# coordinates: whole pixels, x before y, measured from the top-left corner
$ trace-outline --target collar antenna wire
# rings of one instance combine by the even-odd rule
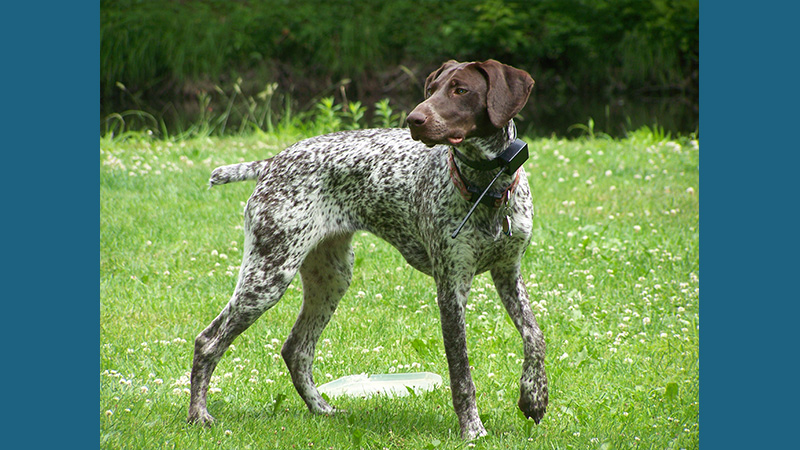
[[[496,162],[501,168],[490,183],[482,192],[455,231],[451,234],[451,238],[455,239],[458,235],[483,198],[492,186],[503,173],[507,171],[513,173],[529,158],[527,143],[520,139],[515,139],[504,152],[490,162]]]

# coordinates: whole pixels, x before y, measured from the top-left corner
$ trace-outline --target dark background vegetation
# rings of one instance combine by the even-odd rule
[[[616,136],[639,126],[658,126],[675,133],[698,132],[699,30],[699,0],[562,0],[558,1],[442,0],[392,1],[370,0],[254,0],[246,1],[212,0],[101,0],[101,118],[128,110],[146,111],[167,129],[180,129],[210,111],[228,108],[232,122],[246,117],[247,103],[268,102],[276,120],[284,115],[309,111],[324,97],[334,97],[337,104],[359,101],[367,107],[367,122],[376,101],[388,97],[395,111],[409,111],[421,98],[423,79],[446,59],[481,60],[492,58],[529,71],[537,82],[533,94],[520,122],[529,133],[543,135],[576,133],[568,126],[593,120],[599,130]]]

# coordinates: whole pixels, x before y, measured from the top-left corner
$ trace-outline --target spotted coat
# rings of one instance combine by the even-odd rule
[[[520,271],[520,260],[530,240],[533,210],[531,193],[524,170],[501,176],[493,190],[502,191],[517,175],[520,180],[508,204],[496,209],[481,204],[456,238],[450,236],[470,207],[451,180],[448,163],[451,141],[421,143],[419,124],[411,129],[372,129],[340,132],[302,140],[270,159],[219,167],[212,172],[210,186],[245,180],[258,180],[244,211],[244,254],[236,288],[227,306],[196,339],[191,379],[190,422],[209,423],[213,420],[206,407],[207,387],[216,365],[233,340],[279,300],[298,271],[303,283],[303,304],[295,324],[281,351],[296,389],[312,413],[331,414],[337,411],[320,396],[311,373],[315,345],[350,283],[353,268],[352,235],[359,230],[371,232],[394,246],[412,267],[435,278],[453,402],[463,438],[470,439],[487,434],[479,418],[466,348],[465,309],[472,279],[477,274],[490,271],[500,297],[523,339],[524,357],[518,407],[538,423],[545,411],[548,399],[544,339],[529,306],[529,299]],[[512,119],[479,135],[466,134],[460,141],[456,138],[458,151],[472,159],[493,159],[517,137]],[[471,182],[484,187],[494,175],[459,164],[459,170]],[[511,236],[503,232],[503,219],[509,217]]]

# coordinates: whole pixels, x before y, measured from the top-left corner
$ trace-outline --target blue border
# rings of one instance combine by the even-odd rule
[[[3,147],[5,258],[13,273],[4,276],[3,331],[5,348],[2,375],[6,392],[4,427],[26,448],[98,448],[99,442],[99,13],[98,2],[12,2],[4,5],[0,40],[3,50],[3,69],[0,74],[4,94]]]
[[[798,87],[796,55],[798,7],[788,2],[763,2],[746,7],[728,2],[701,2],[701,293],[701,442],[704,448],[791,448],[788,438],[796,412],[796,338],[797,292],[789,286],[797,274],[797,228],[793,213],[797,209],[798,147]],[[75,447],[94,448],[99,445],[98,405],[99,343],[99,175],[98,164],[99,84],[99,5],[95,3],[11,3],[4,7],[5,25],[0,30],[6,64],[0,75],[6,96],[4,120],[4,148],[6,257],[13,273],[5,279],[4,326],[7,349],[2,378],[8,394],[6,427],[17,436],[28,436],[25,448],[58,448],[66,442]]]
[[[788,440],[797,416],[797,340],[798,293],[790,284],[798,277],[797,223],[795,217],[798,204],[798,130],[800,125],[797,64],[798,6],[790,2],[738,3],[740,2],[701,2],[700,50],[701,194],[701,336],[700,441],[703,448],[794,448],[797,444]]]

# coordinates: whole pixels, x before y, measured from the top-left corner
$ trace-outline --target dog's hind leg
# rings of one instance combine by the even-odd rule
[[[211,376],[219,361],[234,340],[266,311],[278,302],[293,279],[302,261],[304,242],[288,242],[275,239],[259,239],[246,231],[244,256],[238,282],[234,293],[229,302],[217,317],[196,337],[191,378],[190,403],[187,422],[207,424],[214,420],[207,410],[206,399]]]
[[[351,280],[354,258],[350,243],[353,234],[332,236],[324,240],[307,256],[300,269],[304,295],[302,308],[289,336],[283,346],[281,352],[290,373],[295,388],[311,412],[317,414],[332,414],[336,412],[319,394],[312,375],[312,365],[317,341],[331,318],[340,300],[349,286]]]

